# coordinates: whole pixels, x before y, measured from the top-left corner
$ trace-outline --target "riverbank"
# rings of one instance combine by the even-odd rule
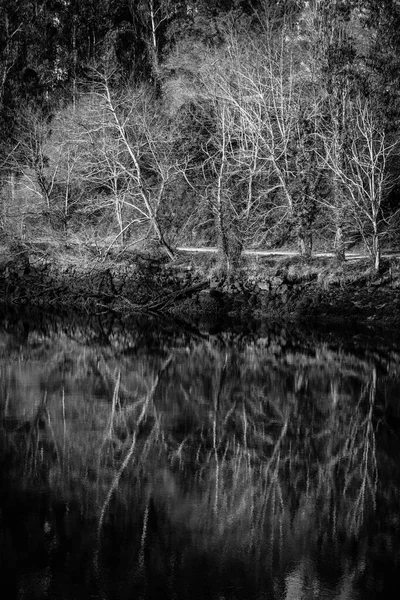
[[[174,262],[167,261],[165,257],[156,253],[135,252],[112,256],[104,260],[93,251],[77,254],[76,249],[65,247],[62,252],[16,245],[0,255],[0,300],[2,304],[18,306],[29,305],[57,310],[76,309],[94,314],[111,310],[120,313],[167,312],[190,319],[207,318],[214,320],[229,318],[266,318],[272,320],[299,321],[344,325],[366,325],[398,328],[400,321],[400,259],[385,260],[380,275],[375,274],[366,260],[352,261],[339,265],[330,258],[314,258],[306,263],[298,257],[263,257],[245,256],[234,275],[226,276],[219,267],[217,255],[198,254],[194,255],[180,254]]]

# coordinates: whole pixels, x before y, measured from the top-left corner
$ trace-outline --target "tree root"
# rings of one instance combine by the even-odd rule
[[[177,301],[191,296],[191,295],[209,287],[209,281],[207,280],[199,283],[171,293],[166,295],[162,300],[153,301],[143,304],[134,304],[127,298],[123,296],[120,298],[123,300],[133,309],[139,311],[157,311],[162,310],[172,305]]]

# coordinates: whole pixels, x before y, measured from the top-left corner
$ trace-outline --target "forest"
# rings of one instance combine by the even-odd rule
[[[380,269],[382,251],[395,248],[399,241],[400,107],[400,2],[393,0],[0,0],[0,237],[4,243],[20,242],[96,247],[104,256],[116,248],[160,248],[173,260],[178,246],[218,246],[222,263],[230,270],[238,263],[243,249],[296,248],[302,257],[310,257],[314,249],[333,251],[340,262],[344,260],[346,250],[357,247],[367,252],[376,271]]]

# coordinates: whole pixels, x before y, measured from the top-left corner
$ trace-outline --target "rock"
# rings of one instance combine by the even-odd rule
[[[284,280],[280,277],[275,277],[271,278],[271,285],[274,287],[278,287],[284,283]]]
[[[223,290],[228,294],[233,295],[239,293],[237,292],[241,292],[241,290],[240,286],[237,286],[237,284],[233,284],[225,286],[224,286]]]
[[[270,287],[270,286],[269,282],[258,282],[256,285],[260,291],[269,291]]]
[[[287,295],[288,291],[289,290],[288,285],[284,284],[280,286],[278,292],[281,295]]]

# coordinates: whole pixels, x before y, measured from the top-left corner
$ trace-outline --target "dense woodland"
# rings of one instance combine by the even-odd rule
[[[332,251],[342,260],[346,249],[356,245],[365,247],[378,270],[382,248],[395,247],[399,243],[400,2],[393,0],[0,0],[0,125],[2,140],[0,151],[0,228],[3,239],[88,244],[106,253],[115,248],[159,245],[172,258],[179,243],[218,245],[225,267],[233,269],[243,248],[297,247],[303,256],[311,256],[313,246]]]

